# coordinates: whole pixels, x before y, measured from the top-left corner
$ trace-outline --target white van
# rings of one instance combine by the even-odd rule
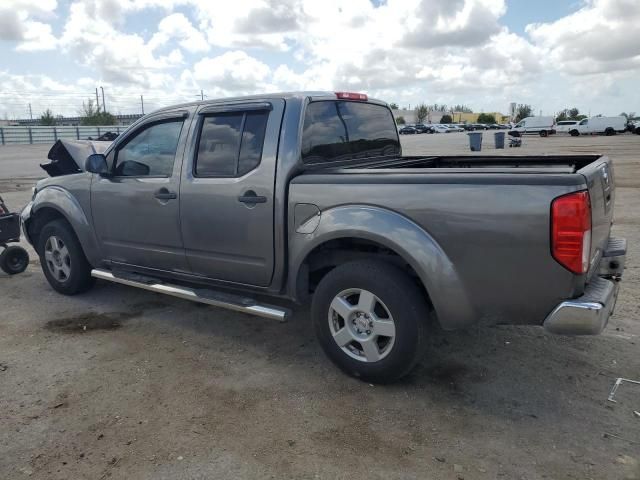
[[[574,128],[570,129],[569,133],[573,136],[588,134],[597,134],[614,135],[617,133],[622,133],[626,131],[627,118],[621,116],[617,116],[615,117],[593,117],[581,120]]]
[[[557,133],[569,133],[579,122],[579,120],[565,120],[561,121],[556,122],[556,129]]]
[[[514,128],[508,133],[513,136],[518,136],[528,134],[538,134],[542,137],[546,137],[550,134],[554,134],[556,133],[554,116],[535,116],[533,117],[528,117],[518,122]]]

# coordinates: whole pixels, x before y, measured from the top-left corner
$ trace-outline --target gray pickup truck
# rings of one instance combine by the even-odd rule
[[[213,100],[174,106],[146,115],[105,148],[90,144],[56,145],[49,154],[52,162],[43,166],[52,177],[40,181],[22,215],[23,231],[40,256],[43,272],[53,289],[68,295],[88,290],[97,278],[283,321],[289,313],[284,301],[311,302],[312,321],[318,340],[330,359],[346,372],[371,382],[390,382],[408,373],[421,356],[431,317],[445,330],[460,329],[475,324],[533,324],[558,334],[599,334],[613,311],[625,259],[626,241],[610,237],[614,200],[613,165],[607,157],[597,155],[547,156],[403,156],[392,112],[384,102],[347,92],[306,92]],[[268,296],[276,306],[261,301]]]

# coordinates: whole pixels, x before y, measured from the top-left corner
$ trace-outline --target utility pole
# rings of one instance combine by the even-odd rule
[[[106,113],[106,108],[105,101],[104,90],[102,86],[100,86],[100,87],[102,94],[102,102],[103,112]]]
[[[29,111],[30,119],[33,120],[32,110],[31,103],[28,104],[29,107]]]
[[[95,92],[96,98],[96,102],[97,112],[100,113],[100,106],[98,94],[98,89],[96,86]]]
[[[204,98],[204,96],[202,88],[201,90],[201,99],[203,102]]]
[[[144,106],[143,95],[140,95],[141,107],[141,112],[143,116],[144,114]]]

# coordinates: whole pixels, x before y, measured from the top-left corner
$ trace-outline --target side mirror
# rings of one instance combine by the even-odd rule
[[[85,169],[87,172],[94,173],[98,174],[102,176],[109,176],[110,174],[107,164],[106,158],[103,154],[99,154],[91,154],[87,159],[85,163]]]
[[[129,160],[123,162],[117,166],[116,173],[117,175],[128,176],[148,176],[150,172],[150,169],[148,165],[135,161]]]

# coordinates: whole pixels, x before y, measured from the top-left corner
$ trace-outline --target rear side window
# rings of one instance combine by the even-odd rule
[[[257,167],[261,161],[266,125],[269,111],[265,111],[224,113],[209,115],[204,118],[201,127],[195,164],[195,175],[199,177],[209,177],[216,176],[231,177],[243,175]]]
[[[400,147],[395,122],[391,113],[386,107],[369,103],[342,101],[319,101],[310,103],[307,107],[304,121],[302,139],[302,159],[307,164],[321,164],[362,158],[399,155]]]

